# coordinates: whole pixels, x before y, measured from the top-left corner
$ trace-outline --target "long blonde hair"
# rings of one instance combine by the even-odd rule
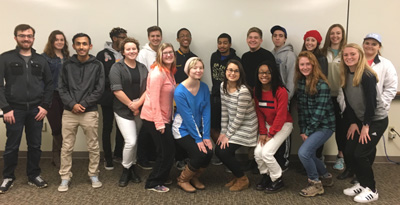
[[[342,39],[339,46],[339,52],[342,51],[342,50],[347,43],[345,32],[345,31],[344,27],[340,24],[334,24],[330,26],[326,34],[325,41],[322,49],[321,50],[323,54],[324,55],[326,56],[328,52],[328,50],[331,46],[330,34],[333,28],[338,27],[341,29],[342,33]]]
[[[319,63],[314,54],[308,51],[302,51],[298,56],[297,60],[296,61],[296,66],[295,70],[296,74],[295,80],[297,85],[298,81],[302,79],[304,76],[306,79],[306,93],[310,94],[311,95],[317,94],[317,84],[320,78],[324,81],[329,85],[328,81],[324,74],[322,72]],[[312,71],[309,76],[305,77],[300,71],[299,64],[299,59],[301,58],[303,57],[307,58],[310,62],[312,66]]]
[[[367,75],[374,75],[378,83],[378,77],[376,73],[368,64],[366,60],[365,55],[361,47],[355,43],[351,43],[344,46],[343,50],[346,48],[352,48],[357,49],[359,56],[359,57],[354,75],[353,82],[352,86],[358,86],[361,82],[364,71],[366,70]],[[349,71],[349,67],[345,64],[343,55],[343,51],[341,55],[340,70],[341,70],[340,75],[341,83],[341,87],[345,87],[347,75]]]

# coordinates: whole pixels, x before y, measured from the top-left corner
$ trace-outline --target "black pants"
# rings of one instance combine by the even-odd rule
[[[104,157],[109,160],[112,159],[111,137],[112,127],[113,129],[114,118],[114,114],[112,106],[107,106],[101,105],[103,118],[103,122],[102,141],[103,145]],[[116,123],[116,132],[115,143],[114,156],[117,157],[122,158],[122,152],[124,144],[124,140],[120,131],[117,125]]]
[[[245,175],[241,167],[240,162],[236,159],[235,154],[236,150],[243,146],[235,144],[230,143],[229,146],[224,149],[221,149],[219,145],[216,145],[215,149],[215,153],[218,157],[224,164],[229,170],[231,170],[233,175],[238,178],[239,178]]]
[[[332,102],[334,107],[335,117],[336,128],[335,129],[335,137],[338,149],[338,151],[344,151],[347,141],[346,137],[347,129],[345,119],[342,117],[340,107],[337,101],[337,97],[331,97]]]
[[[137,144],[138,142],[137,153],[137,161],[138,163],[143,162],[148,162],[148,161],[156,159],[156,151],[155,153],[156,148],[155,144],[154,144],[150,135],[149,132],[148,132],[142,127],[140,131],[139,132],[138,139]]]
[[[386,117],[385,119],[374,121],[370,124],[369,131],[369,135],[371,139],[367,144],[359,142],[359,134],[355,131],[353,140],[349,139],[346,144],[345,155],[345,160],[351,167],[354,171],[361,186],[368,187],[373,190],[375,189],[375,183],[373,171],[371,162],[374,160],[376,152],[376,146],[388,125],[388,118]],[[361,133],[362,126],[361,122],[357,123],[358,127]]]
[[[142,128],[143,132],[147,136],[151,136],[152,139],[156,147],[156,151],[157,157],[154,165],[152,171],[147,179],[146,183],[145,188],[152,188],[158,185],[163,185],[167,180],[174,160],[175,150],[174,139],[172,135],[171,124],[165,124],[165,130],[162,135],[156,128],[154,122],[143,120]]]
[[[194,171],[200,168],[204,168],[208,166],[212,157],[213,153],[213,151],[206,146],[207,153],[205,153],[199,150],[198,146],[194,139],[189,135],[186,136],[176,140],[178,144],[179,145],[188,153],[189,159],[190,160],[188,164],[191,170]]]

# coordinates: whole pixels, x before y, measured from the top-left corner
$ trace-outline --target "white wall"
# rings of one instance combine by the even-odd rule
[[[271,40],[270,28],[278,24],[286,28],[288,33],[287,43],[292,43],[297,54],[301,49],[303,36],[306,31],[314,29],[319,30],[324,39],[328,27],[335,23],[339,23],[346,27],[348,0],[287,0],[283,1],[273,0],[251,0],[247,1],[229,0],[159,0],[159,25],[163,30],[163,42],[172,42],[176,50],[179,46],[176,40],[176,31],[183,27],[188,28],[192,34],[192,41],[191,50],[205,61],[206,72],[203,80],[211,86],[209,67],[210,56],[217,48],[216,44],[217,36],[224,32],[228,33],[232,36],[233,46],[239,56],[249,50],[245,41],[247,30],[254,25],[261,28],[264,34],[263,47],[270,50],[274,47]],[[13,30],[16,25],[22,23],[27,23],[34,27],[37,32],[34,47],[38,52],[42,52],[48,36],[51,31],[57,29],[64,31],[70,43],[73,35],[79,32],[86,32],[92,37],[93,49],[91,54],[95,54],[102,49],[105,41],[109,41],[108,33],[114,27],[119,26],[128,30],[128,36],[132,36],[138,39],[143,46],[147,41],[147,27],[157,24],[157,0],[148,0],[144,1],[134,0],[130,1],[118,0],[111,1],[75,0],[1,0],[0,17],[2,21],[0,53],[14,48]],[[400,7],[400,2],[396,0],[388,0],[380,1],[379,5],[373,0],[350,0],[349,42],[361,43],[364,36],[370,32],[379,32],[383,38],[383,55],[392,61],[396,67],[400,69],[400,59],[395,57],[398,52],[395,48],[399,46],[399,39],[394,36],[400,32],[395,20],[400,20],[400,14],[394,10]],[[396,101],[392,103],[389,124],[400,130],[400,117],[394,114],[400,112],[400,102]],[[400,156],[400,137],[387,143],[389,155]],[[47,123],[47,131],[43,133],[43,151],[51,151],[51,131]],[[335,141],[333,136],[325,146],[324,153],[330,155],[337,154]],[[86,151],[84,136],[80,129],[75,151]],[[0,127],[0,150],[4,150],[5,142],[5,129],[3,123]],[[296,153],[301,141],[298,136],[293,135],[293,144],[292,153]],[[378,155],[384,155],[382,144],[378,144]],[[21,144],[21,150],[26,150],[26,144],[24,140]],[[101,128],[98,135],[101,136]],[[71,48],[71,53],[75,53]]]

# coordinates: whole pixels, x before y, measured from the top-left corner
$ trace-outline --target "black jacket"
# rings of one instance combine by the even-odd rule
[[[62,70],[60,74],[59,85],[59,93],[64,105],[64,109],[71,111],[74,105],[79,103],[86,108],[85,112],[97,110],[97,102],[101,97],[103,93],[104,89],[104,85],[105,79],[104,73],[103,64],[94,57],[95,56],[90,55],[90,58],[86,61],[82,63],[77,59],[77,55],[75,54],[63,64]]]
[[[35,49],[31,49],[32,54],[28,63],[27,64],[19,53],[21,49],[17,48],[15,49],[1,54],[0,59],[0,108],[6,113],[14,109],[29,110],[40,106],[47,110],[49,107],[51,102],[53,90],[52,77],[48,64],[44,57],[36,53]]]
[[[105,48],[96,55],[97,60],[98,60],[103,64],[105,77],[104,91],[102,96],[98,102],[98,104],[100,104],[104,106],[112,106],[113,102],[114,96],[110,88],[110,84],[109,75],[112,65],[114,64],[116,60],[114,55],[113,52]]]

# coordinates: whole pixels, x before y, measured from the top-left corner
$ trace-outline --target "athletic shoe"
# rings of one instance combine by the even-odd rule
[[[176,161],[175,165],[177,169],[181,171],[184,170],[184,169],[186,165],[186,164],[185,160],[180,160],[182,161]]]
[[[377,189],[374,193],[371,189],[370,190],[367,186],[361,193],[354,197],[354,201],[361,203],[366,203],[378,200],[379,196]]]
[[[139,161],[141,162],[137,162],[137,165],[143,169],[145,170],[149,170],[153,169],[153,168],[149,161]]]
[[[321,181],[316,181],[308,179],[308,184],[306,188],[302,189],[299,193],[301,196],[308,197],[312,197],[318,195],[320,195],[324,193],[324,189]]]
[[[338,170],[340,171],[344,169],[344,158],[342,157],[337,157],[336,160],[335,164],[333,165],[333,169]]]
[[[38,176],[33,179],[29,179],[28,182],[29,185],[36,186],[38,188],[44,188],[48,186],[48,183],[44,180],[42,179],[40,175]]]
[[[363,187],[358,183],[356,183],[353,187],[349,188],[343,190],[343,193],[348,196],[356,196],[356,195],[361,193],[365,188]]]
[[[169,190],[169,188],[165,186],[161,185],[157,185],[157,186],[151,188],[147,188],[147,190],[149,190],[162,193],[170,191]]]
[[[13,185],[14,180],[11,178],[7,178],[3,179],[3,181],[0,187],[0,194],[3,194],[7,192]]]
[[[113,161],[112,159],[105,159],[104,162],[104,168],[109,171],[114,170]]]
[[[92,183],[92,187],[94,188],[98,188],[102,187],[102,183],[99,181],[98,176],[91,176],[90,179]]]
[[[223,164],[221,160],[220,162],[220,159],[217,157],[215,157],[211,159],[211,164],[218,166],[218,165],[222,165]]]
[[[61,183],[58,188],[59,193],[60,192],[64,192],[68,191],[70,183],[71,183],[71,180],[69,179],[62,179]]]

